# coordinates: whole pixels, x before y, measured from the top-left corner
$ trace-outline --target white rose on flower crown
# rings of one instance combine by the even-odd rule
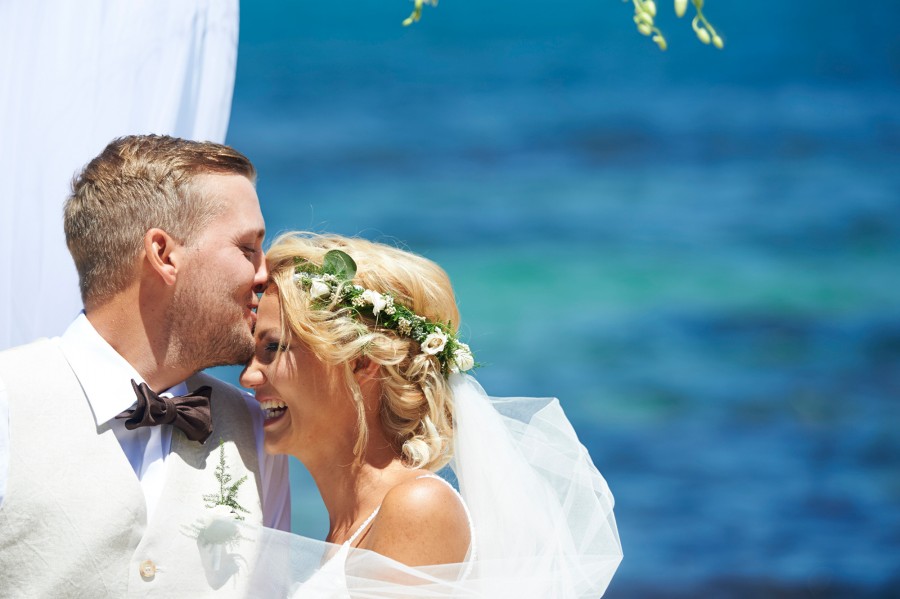
[[[448,338],[447,334],[440,331],[435,331],[427,336],[424,341],[421,342],[421,347],[423,352],[429,355],[434,355],[440,353],[444,348]]]
[[[468,345],[460,342],[457,349],[453,353],[453,359],[455,366],[454,372],[464,372],[474,368],[474,358]]]
[[[388,304],[388,302],[382,294],[372,290],[365,290],[361,297],[372,306],[372,311],[374,315],[378,315]]]
[[[311,283],[309,293],[312,298],[317,299],[329,296],[332,290],[331,286],[321,280],[313,280]]]

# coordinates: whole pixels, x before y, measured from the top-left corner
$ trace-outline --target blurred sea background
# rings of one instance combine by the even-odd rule
[[[659,0],[657,21],[670,43],[665,54],[634,29],[632,4],[611,0],[491,2],[444,0],[408,29],[399,24],[413,4],[394,0],[331,2],[251,0],[242,5],[239,62],[228,142],[249,155],[260,171],[258,188],[270,234],[291,229],[327,231],[401,244],[444,265],[456,286],[465,335],[483,366],[476,374],[491,395],[557,396],[617,498],[616,513],[625,556],[606,597],[900,597],[900,116],[900,3],[707,1],[705,12],[727,43],[723,52],[697,42],[687,19],[676,20],[669,0]],[[308,475],[293,461],[294,531],[324,537],[328,519]]]

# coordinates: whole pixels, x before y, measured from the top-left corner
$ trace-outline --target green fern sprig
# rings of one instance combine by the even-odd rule
[[[224,441],[220,440],[219,446],[220,450],[219,455],[219,463],[215,470],[215,476],[219,484],[219,489],[218,493],[212,493],[203,495],[203,500],[207,502],[205,507],[212,508],[221,505],[228,507],[232,512],[234,516],[237,520],[244,520],[239,512],[248,513],[250,512],[237,501],[237,494],[241,485],[248,479],[246,474],[232,484],[233,477],[229,474],[224,452]]]

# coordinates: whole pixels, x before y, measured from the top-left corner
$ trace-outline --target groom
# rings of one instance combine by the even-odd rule
[[[8,453],[0,450],[0,597],[118,597],[151,594],[170,596],[241,592],[240,582],[210,571],[210,560],[204,557],[204,529],[213,504],[230,502],[235,517],[287,530],[290,518],[286,459],[262,453],[261,412],[253,398],[198,371],[211,366],[244,363],[254,354],[253,329],[257,296],[267,277],[262,246],[264,224],[255,190],[255,169],[245,156],[226,146],[151,135],[117,138],[77,176],[64,211],[65,236],[77,269],[84,310],[59,339],[41,340],[0,353],[0,407],[8,403],[8,421],[0,415],[0,439],[9,438]]]

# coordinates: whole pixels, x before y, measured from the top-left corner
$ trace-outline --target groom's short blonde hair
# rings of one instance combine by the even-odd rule
[[[232,148],[217,143],[193,141],[158,135],[132,135],[113,140],[73,181],[72,192],[64,207],[64,226],[67,244],[78,272],[81,295],[86,307],[101,304],[128,286],[136,276],[135,261],[142,249],[144,235],[150,228],[160,228],[181,243],[187,243],[224,209],[221,203],[198,192],[192,183],[199,174],[237,174],[255,182],[256,171],[249,159]]]

